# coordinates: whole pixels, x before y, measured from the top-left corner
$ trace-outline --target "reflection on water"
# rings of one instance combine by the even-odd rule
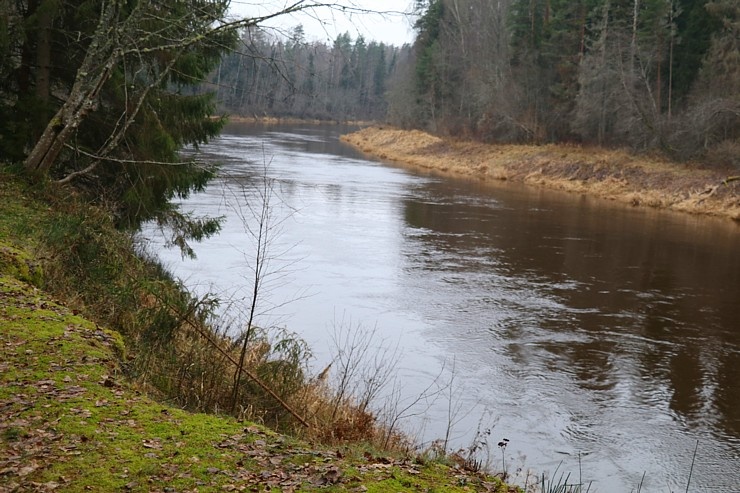
[[[726,222],[627,207],[596,200],[511,185],[484,185],[418,175],[369,161],[336,141],[341,128],[231,126],[224,138],[205,148],[208,158],[224,163],[223,183],[256,179],[265,169],[279,184],[281,203],[288,215],[280,245],[291,245],[289,263],[300,258],[300,269],[291,272],[291,284],[275,288],[275,306],[282,307],[282,299],[299,298],[278,318],[310,341],[323,365],[330,324],[339,314],[378,327],[387,337],[398,339],[406,351],[404,374],[413,390],[415,377],[432,374],[453,358],[465,408],[486,407],[498,418],[493,434],[509,437],[512,459],[537,470],[554,470],[561,461],[573,471],[581,453],[585,475],[599,492],[621,492],[636,488],[644,471],[648,474],[642,492],[685,487],[695,444],[700,444],[691,484],[700,490],[737,491],[740,479],[740,227]],[[244,245],[240,230],[218,184],[184,204],[198,213],[230,217],[222,235],[197,247],[198,263],[178,263],[176,253],[161,253],[190,285],[212,283],[225,292],[244,283],[237,245]],[[426,433],[443,434],[445,404],[431,410]],[[479,417],[471,415],[460,422],[460,446],[467,445]]]

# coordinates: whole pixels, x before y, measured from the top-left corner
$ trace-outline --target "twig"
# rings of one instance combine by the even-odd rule
[[[691,467],[689,473],[686,489],[686,493],[688,493],[694,466],[698,448],[699,442],[699,440],[697,439],[695,448],[692,459]]]

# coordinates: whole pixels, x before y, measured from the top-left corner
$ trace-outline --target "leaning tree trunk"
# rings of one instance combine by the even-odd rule
[[[71,137],[90,111],[94,111],[97,107],[97,95],[110,74],[110,70],[101,72],[93,81],[84,81],[80,84],[76,83],[67,101],[57,112],[49,123],[38,141],[24,163],[25,170],[30,173],[46,175],[56,160],[67,141]]]

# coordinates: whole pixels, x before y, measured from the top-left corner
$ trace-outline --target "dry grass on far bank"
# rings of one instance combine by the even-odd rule
[[[420,131],[377,127],[370,127],[342,137],[344,141],[375,157],[431,171],[484,180],[507,180],[542,186],[553,189],[592,195],[637,206],[645,206],[724,217],[740,221],[740,180],[724,182],[729,178],[728,172],[673,162],[649,156],[637,156],[624,151],[566,145],[497,145],[440,138]]]

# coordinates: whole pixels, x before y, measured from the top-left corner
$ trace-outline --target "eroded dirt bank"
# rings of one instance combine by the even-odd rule
[[[385,127],[369,127],[342,137],[342,140],[375,157],[431,171],[479,179],[484,181],[505,180],[543,186],[548,188],[592,195],[637,206],[646,206],[730,218],[740,222],[740,179],[732,179],[730,172],[704,169],[644,156],[633,156],[627,152],[575,146],[553,145],[538,146],[524,145],[495,145],[439,138],[423,132],[402,130]]]

